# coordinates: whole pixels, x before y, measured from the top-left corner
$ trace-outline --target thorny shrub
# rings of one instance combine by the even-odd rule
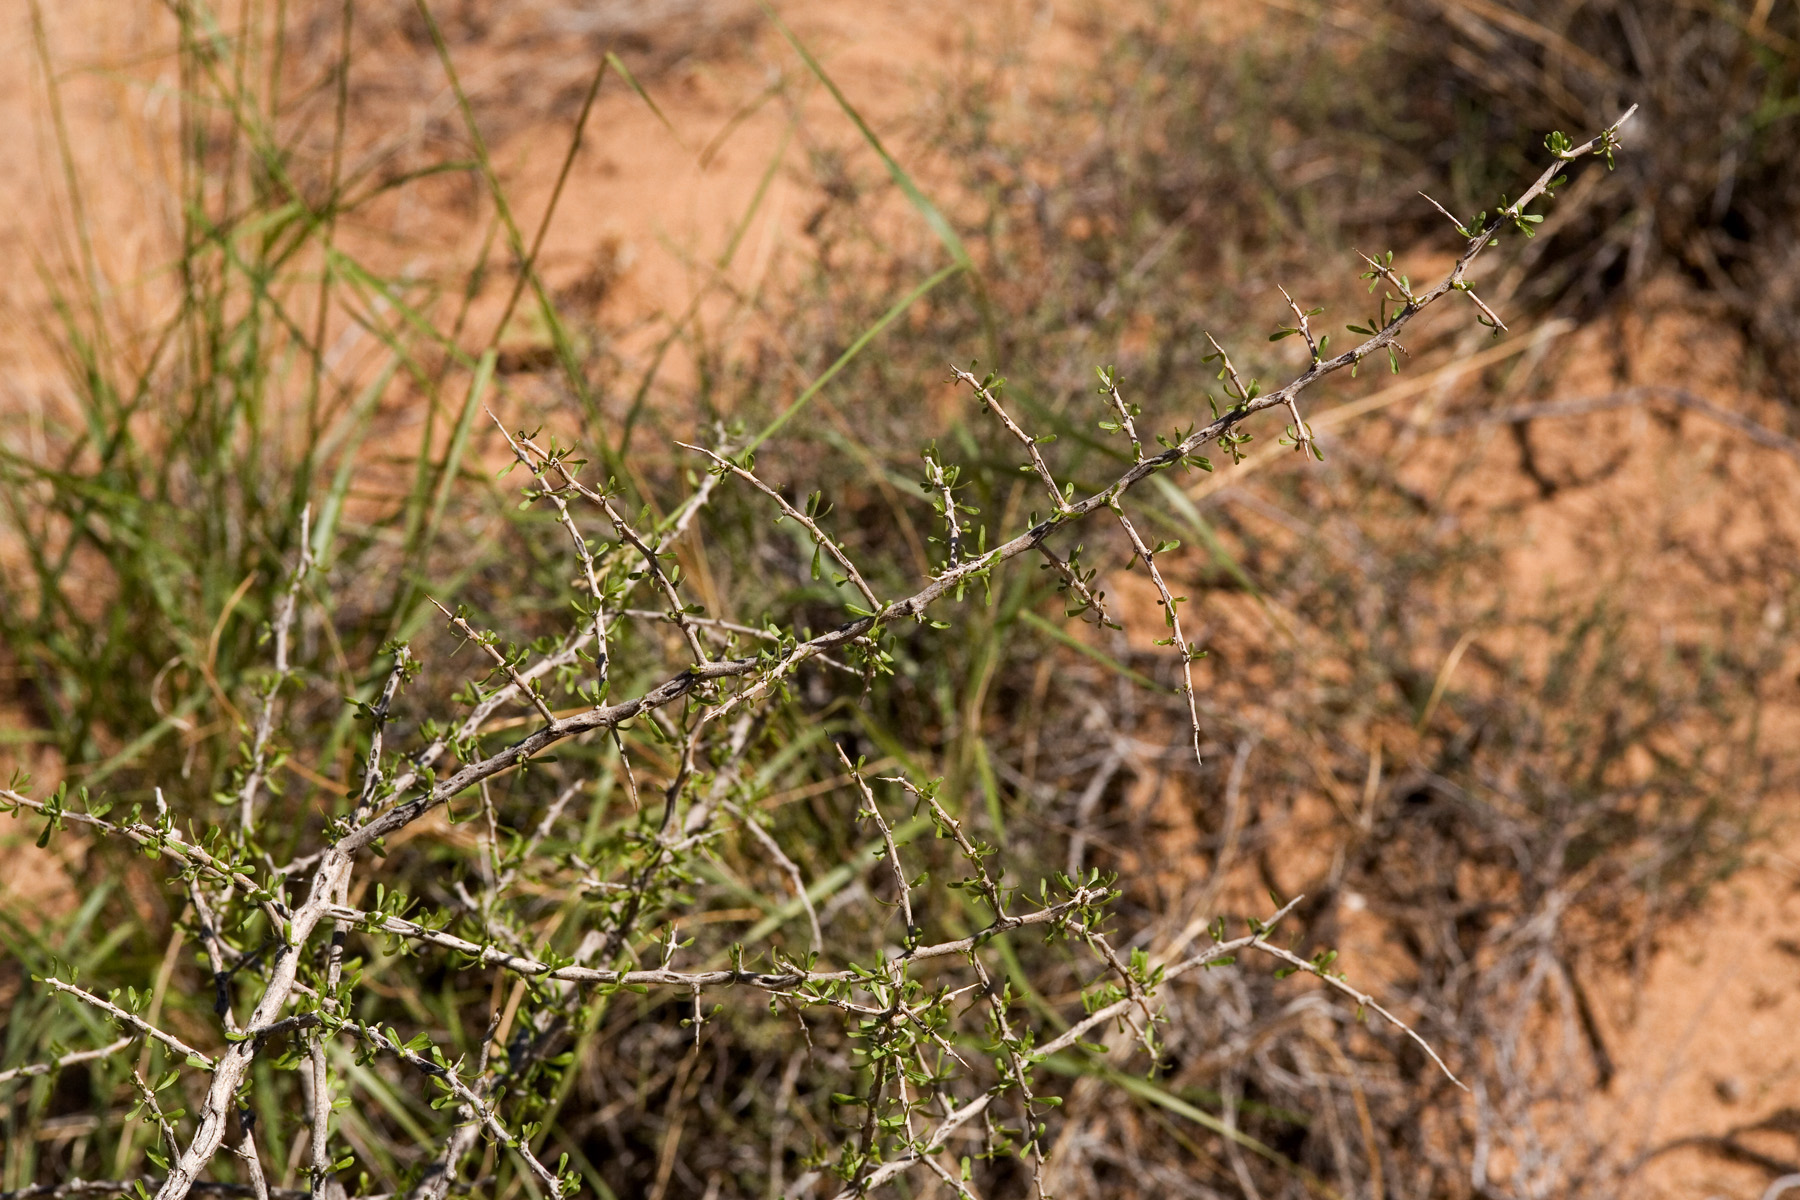
[[[505,435],[530,480],[525,499],[551,509],[577,566],[573,624],[526,646],[443,611],[487,668],[456,694],[460,717],[431,702],[409,720],[403,696],[417,666],[407,643],[384,648],[393,665],[377,697],[354,703],[368,740],[359,782],[315,824],[288,816],[273,777],[295,619],[311,565],[310,509],[302,514],[301,553],[269,623],[272,663],[218,822],[182,821],[159,783],[150,802],[119,803],[83,788],[34,797],[20,778],[3,795],[10,809],[45,821],[40,848],[68,827],[129,843],[174,870],[175,900],[212,973],[216,1027],[182,1035],[160,1018],[164,989],[151,979],[114,987],[105,966],[50,959],[35,980],[123,1035],[94,1050],[55,1051],[26,1076],[87,1062],[103,1077],[137,1041],[153,1049],[130,1074],[156,1178],[123,1177],[109,1186],[177,1200],[213,1173],[261,1195],[284,1164],[307,1163],[313,1192],[333,1186],[439,1195],[466,1179],[479,1144],[496,1172],[490,1186],[569,1194],[605,1175],[557,1117],[593,1037],[679,1024],[694,1040],[692,1052],[664,1045],[674,1105],[706,1055],[706,1024],[737,1021],[736,996],[756,991],[816,1054],[792,1059],[809,1086],[763,1116],[812,1112],[793,1190],[860,1194],[917,1169],[963,1195],[1021,1173],[1041,1195],[1056,1095],[1041,1082],[1045,1063],[1106,1052],[1095,1038],[1117,1028],[1158,1054],[1159,996],[1178,980],[1254,952],[1310,974],[1396,1026],[1435,1063],[1436,1052],[1335,970],[1331,951],[1301,957],[1273,937],[1294,899],[1234,934],[1222,917],[1154,953],[1108,932],[1115,879],[1071,855],[1070,870],[1010,883],[1002,817],[907,769],[903,744],[888,775],[835,745],[858,828],[797,845],[768,807],[785,763],[831,740],[783,700],[797,682],[839,674],[865,693],[894,670],[901,629],[928,641],[937,605],[991,594],[1010,559],[1041,556],[1078,612],[1113,621],[1065,532],[1098,515],[1114,519],[1160,599],[1197,763],[1205,761],[1193,646],[1160,564],[1176,543],[1147,540],[1124,505],[1132,488],[1171,469],[1211,469],[1204,447],[1241,460],[1251,415],[1278,409],[1295,449],[1319,454],[1298,402],[1313,381],[1371,358],[1395,365],[1398,336],[1424,307],[1460,291],[1490,320],[1463,272],[1497,234],[1538,221],[1526,207],[1559,185],[1567,162],[1615,152],[1617,124],[1578,147],[1556,134],[1553,162],[1513,204],[1464,230],[1468,243],[1450,275],[1420,291],[1385,258],[1366,260],[1379,313],[1342,352],[1292,304],[1312,365],[1286,386],[1266,391],[1215,345],[1223,387],[1209,423],[1172,434],[1142,432],[1113,372],[1101,372],[1106,431],[1130,443],[1129,467],[1111,484],[1083,496],[1007,409],[999,377],[955,373],[1019,445],[1043,493],[1010,537],[964,502],[947,455],[928,452],[924,489],[941,523],[929,581],[904,600],[880,596],[827,526],[829,507],[816,492],[798,505],[757,473],[755,452],[729,433],[694,451],[706,474],[671,514],[637,510],[553,437]],[[713,616],[691,596],[706,561],[705,510],[720,488],[751,488],[788,524],[822,588],[823,627]],[[418,832],[444,820],[474,824],[481,870],[412,895],[381,877]],[[764,919],[738,939],[717,931],[730,900],[758,899]],[[781,1176],[787,1151],[777,1136],[767,1163],[731,1163],[731,1174]],[[658,1155],[654,1191],[668,1187],[680,1120]],[[388,963],[421,958],[412,986],[395,993]],[[563,765],[551,751],[580,737],[601,750]],[[488,1020],[469,1020],[482,978],[493,979]],[[116,1156],[128,1171],[136,1158],[127,1134]],[[926,832],[947,845],[932,853],[913,845]],[[786,884],[791,902],[760,900]]]
[[[1248,1189],[1455,1195],[1477,1174],[1470,1147],[1499,1142],[1540,1182],[1605,1185],[1617,1163],[1568,1162],[1519,1018],[1550,992],[1603,1070],[1565,917],[1647,928],[1634,908],[1678,905],[1729,859],[1738,824],[1718,819],[1724,780],[1750,790],[1769,770],[1740,724],[1765,647],[1706,664],[1647,660],[1621,639],[1613,616],[1467,611],[1454,584],[1493,563],[1494,546],[1444,524],[1383,462],[1331,460],[1296,496],[1353,548],[1202,519],[1170,484],[1210,441],[1216,469],[1249,447],[1245,416],[1279,406],[1290,442],[1315,450],[1295,389],[1262,390],[1199,332],[1248,323],[1248,309],[1198,312],[1168,280],[1230,274],[1314,225],[1317,212],[1265,204],[1261,187],[1303,155],[1258,130],[1329,127],[1338,96],[1274,91],[1266,114],[1238,105],[1275,67],[1248,54],[1227,82],[1177,70],[1108,73],[1094,109],[1113,128],[1058,181],[1024,176],[971,89],[941,110],[993,211],[986,293],[932,304],[842,377],[867,400],[867,420],[794,423],[767,443],[730,423],[707,389],[741,385],[747,413],[789,404],[756,364],[717,363],[692,402],[705,440],[647,484],[602,440],[597,471],[552,435],[506,429],[529,505],[498,534],[516,553],[437,547],[459,472],[423,452],[409,501],[403,582],[370,591],[381,541],[361,525],[323,539],[303,488],[258,511],[255,562],[287,572],[286,588],[243,596],[261,641],[198,626],[175,648],[204,704],[206,662],[241,704],[236,758],[82,747],[109,696],[66,667],[70,757],[111,756],[115,786],[8,798],[86,845],[90,870],[158,899],[151,945],[105,885],[48,937],[10,925],[21,959],[40,977],[9,1018],[8,1186],[38,1194],[181,1189],[216,1149],[198,1190],[535,1194],[852,1195],[894,1178],[942,1194],[1130,1195]],[[1026,378],[956,372],[991,417],[917,456],[916,356],[983,341]],[[1413,1039],[1371,1011],[1330,948],[1367,911],[1394,925]],[[1179,592],[1236,593],[1278,628],[1292,611],[1321,642],[1170,623],[1155,632],[1112,628],[1131,576],[1171,619],[1193,612]],[[816,377],[886,306],[843,269],[821,271],[794,335]],[[820,261],[866,252],[854,181],[821,151]],[[1382,370],[1415,288],[1386,257],[1366,263],[1377,309],[1351,341]],[[1552,649],[1547,676],[1473,644],[1454,691],[1436,673],[1461,629],[1485,618]],[[1093,386],[1097,343],[1145,316],[1168,335]],[[461,445],[500,361],[471,355],[449,404]],[[1303,384],[1338,365],[1315,313],[1296,305],[1281,349],[1314,348]],[[1350,170],[1319,210],[1350,225],[1375,206],[1373,177]],[[284,768],[343,761],[356,727],[359,767],[345,796]],[[425,579],[449,579],[460,605],[424,649]],[[1203,370],[1224,381],[1209,425],[1179,386]],[[1236,171],[1191,177],[1235,116]],[[571,370],[568,409],[607,427],[638,412],[604,412]],[[339,639],[374,676],[313,670]],[[243,573],[220,566],[201,611],[216,613]],[[1431,1062],[1431,1046],[1479,1087],[1471,1102]],[[1111,52],[1156,63],[1170,44],[1127,39]],[[1311,829],[1335,852],[1316,864],[1294,849]],[[1164,496],[1128,516],[1124,481]],[[418,382],[450,390],[426,361],[401,360]],[[1221,1134],[1216,1153],[1194,1143],[1187,1121]],[[1276,977],[1310,973],[1350,1001]],[[1234,240],[1186,238],[1202,221]],[[57,1122],[112,1116],[66,1136]]]

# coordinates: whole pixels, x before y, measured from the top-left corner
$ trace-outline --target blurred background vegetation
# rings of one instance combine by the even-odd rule
[[[1756,976],[1793,996],[1794,877],[1780,875],[1796,765],[1796,314],[1800,312],[1800,8],[1783,0],[1464,0],[933,7],[912,18],[820,0],[778,6],[869,125],[862,131],[758,9],[724,2],[482,4],[181,3],[135,16],[147,37],[104,62],[81,46],[86,9],[34,4],[7,27],[31,76],[38,159],[10,167],[42,195],[7,333],[29,365],[0,401],[0,762],[137,803],[159,785],[183,820],[214,822],[241,766],[240,726],[271,669],[266,627],[310,508],[313,554],[283,713],[285,825],[266,850],[282,862],[317,838],[363,752],[346,698],[372,699],[398,637],[424,660],[403,724],[415,727],[475,669],[429,601],[459,604],[518,643],[561,629],[576,567],[553,515],[523,506],[483,407],[574,443],[657,521],[696,485],[672,438],[755,432],[792,407],[759,468],[796,495],[819,489],[877,591],[902,595],[939,559],[919,452],[931,441],[961,466],[990,541],[1025,522],[1015,450],[946,386],[947,363],[993,365],[1067,478],[1098,485],[1125,460],[1096,428],[1095,366],[1115,365],[1146,430],[1187,428],[1205,411],[1210,331],[1259,378],[1295,370],[1276,284],[1340,325],[1366,316],[1351,249],[1399,252],[1419,279],[1448,263],[1454,235],[1420,190],[1466,220],[1530,177],[1551,129],[1582,137],[1640,103],[1616,172],[1579,172],[1533,241],[1508,240],[1482,287],[1512,328],[1498,343],[1460,314],[1424,325],[1398,378],[1370,373],[1313,400],[1328,461],[1303,467],[1271,451],[1209,476],[1159,478],[1146,516],[1184,547],[1176,570],[1199,624],[1203,766],[1195,766],[1156,607],[1107,533],[1088,546],[1127,630],[1069,621],[1051,576],[1021,569],[904,644],[895,674],[868,690],[807,674],[772,718],[758,799],[807,879],[837,879],[820,910],[852,919],[864,836],[826,740],[945,783],[1024,881],[1070,866],[1118,872],[1120,938],[1150,948],[1301,891],[1302,954],[1333,946],[1473,1083],[1466,1096],[1314,990],[1247,965],[1169,994],[1165,1057],[1057,1063],[1056,1196],[1603,1196],[1756,1187],[1800,1160],[1799,1096],[1749,1040],[1689,1081],[1657,1053],[1693,1011],[1745,1031],[1797,1015],[1790,999],[1658,1004],[1724,985],[1712,945],[1723,886],[1760,870]],[[779,1196],[838,1131],[829,1094],[847,1047],[752,1005],[726,1006],[691,1053],[687,997],[618,997],[590,1009],[540,1135],[604,1196]],[[163,1020],[217,1042],[182,894],[119,845],[57,840],[67,878],[0,891],[2,1070],[111,1038],[100,1021],[28,982],[62,960],[99,985],[153,979]],[[123,1059],[3,1083],[3,1191],[129,1170],[146,1141]],[[727,489],[678,553],[711,613],[823,627],[838,609],[797,534]],[[667,902],[709,947],[800,933],[782,874],[746,842]],[[608,744],[567,747],[550,778],[494,798],[501,827],[527,832],[563,780],[595,779],[593,799],[548,845],[571,862],[602,861],[638,829]],[[363,1019],[475,1041],[496,998],[485,973],[394,955]],[[434,1114],[402,1078],[366,1068],[368,1104],[340,1116],[369,1192],[402,1191]],[[455,825],[398,844],[380,869],[387,886],[438,904],[487,865],[477,834]],[[1051,948],[1018,949],[1035,1012],[1062,1012],[1086,980]],[[689,241],[658,225],[728,160],[737,182]],[[1636,388],[1678,386],[1763,427],[1761,442]],[[579,896],[536,897],[546,941],[578,939]],[[140,161],[93,162],[96,120],[129,124]],[[583,182],[637,176],[634,213],[603,212]],[[274,1157],[294,1145],[273,1084],[258,1078]],[[1025,1177],[997,1161],[977,1176],[982,1195],[1024,1195]],[[485,1190],[511,1197],[535,1186],[504,1160],[484,1164]],[[1,833],[9,871],[37,854],[24,822]],[[132,98],[106,117],[96,86]]]

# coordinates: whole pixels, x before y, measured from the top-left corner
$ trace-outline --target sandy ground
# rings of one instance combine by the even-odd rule
[[[588,287],[596,317],[645,337],[656,315],[680,312],[709,280],[724,294],[754,294],[804,240],[811,186],[781,169],[729,268],[714,266],[777,152],[793,158],[828,147],[865,154],[827,96],[811,87],[799,114],[766,97],[774,80],[798,66],[752,9],[724,6],[716,20],[652,61],[644,78],[681,142],[624,86],[604,90],[542,262],[556,289]],[[1769,1177],[1768,1163],[1793,1162],[1800,1147],[1800,828],[1792,811],[1767,813],[1770,835],[1683,936],[1671,936],[1637,977],[1598,975],[1586,981],[1619,1076],[1591,1105],[1595,1127],[1643,1151],[1682,1138],[1692,1143],[1652,1159],[1639,1178],[1648,1197],[1755,1197]],[[1800,463],[1689,414],[1672,428],[1636,409],[1566,420],[1545,444],[1543,470],[1581,477],[1600,440],[1639,451],[1625,469],[1528,503],[1531,537],[1509,566],[1518,587],[1550,579],[1630,587],[1676,622],[1706,584],[1691,561],[1775,536],[1800,538]],[[85,192],[86,217],[102,238],[97,261],[120,302],[156,307],[158,271],[174,242],[167,148],[150,135],[173,75],[152,48],[169,33],[153,5],[62,0],[45,8],[45,37],[59,69],[78,175],[107,182]],[[32,260],[70,261],[66,192],[33,52],[33,25],[23,0],[4,0],[0,23],[0,253],[14,268],[0,275],[0,403],[8,421],[35,422],[61,401],[56,367],[36,332],[44,301]],[[782,8],[879,130],[894,137],[959,39],[972,35],[969,6],[940,0],[805,0]],[[1609,338],[1630,340],[1637,383],[1679,383],[1755,420],[1773,421],[1772,401],[1739,391],[1737,345],[1672,287],[1650,296],[1623,328],[1575,331],[1599,351]],[[527,221],[541,211],[562,158],[570,112],[505,112],[495,156]],[[481,234],[446,206],[395,205],[386,229],[362,231],[375,254],[440,260],[471,252]],[[442,118],[446,99],[425,54],[404,62],[365,64],[369,100],[395,128]],[[1067,26],[1022,3],[983,14],[981,36],[1004,36],[1050,62],[1078,61],[1081,49]],[[55,862],[9,842],[0,888],[54,907],[75,893]],[[519,43],[470,66],[476,104],[503,107],[542,51],[514,31]],[[1533,494],[1513,449],[1497,437],[1485,493],[1460,500],[1475,507]],[[1800,663],[1770,681],[1772,743],[1800,739]],[[1769,579],[1765,606],[1770,627],[1800,618],[1791,580]],[[1570,396],[1609,390],[1578,372],[1558,384]],[[629,35],[637,6],[597,7]],[[0,740],[0,767],[31,758],[23,746]],[[514,25],[557,10],[553,4],[523,4]],[[1688,556],[1651,549],[1685,545]]]

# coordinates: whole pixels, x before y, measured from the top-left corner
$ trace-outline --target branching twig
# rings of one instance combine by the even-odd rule
[[[760,676],[756,686],[764,688],[810,656],[868,637],[894,622],[919,616],[967,580],[986,574],[1001,564],[1037,548],[1052,531],[1103,508],[1148,477],[1181,463],[1256,413],[1282,406],[1324,377],[1350,367],[1393,344],[1418,313],[1458,288],[1469,266],[1509,218],[1539,196],[1561,168],[1560,162],[1596,152],[1603,145],[1616,145],[1617,126],[1630,116],[1629,112],[1600,135],[1567,153],[1517,200],[1473,237],[1445,279],[1391,316],[1388,323],[1351,350],[1313,364],[1284,387],[1250,398],[1157,454],[1134,465],[1108,485],[1084,499],[1061,507],[1060,511],[986,553],[948,569],[911,597],[888,604],[880,613],[855,619],[800,643],[773,669],[760,658],[702,661],[636,697],[563,720],[554,727],[538,730],[497,754],[464,767],[415,800],[394,807],[349,836],[349,848],[357,849],[411,822],[473,784],[538,753],[566,737],[613,726],[687,696],[703,684],[752,675]],[[1054,493],[1055,485],[1046,468],[1041,475]]]
[[[546,489],[545,493],[557,511],[559,521],[569,534],[583,571],[584,580],[593,606],[592,625],[595,652],[597,699],[604,696],[609,675],[610,663],[605,612],[605,598],[595,560],[584,537],[574,519],[566,499],[560,490]],[[533,469],[532,461],[519,445],[515,443],[497,417],[489,410],[489,418],[499,430],[518,460],[528,471]]]
[[[927,1138],[882,1164],[856,1187],[840,1191],[832,1200],[852,1200],[918,1164],[922,1159],[941,1150],[958,1130],[985,1112],[998,1094],[991,1090],[947,1113]],[[1251,935],[1214,945],[1162,972],[1164,981],[1173,981],[1247,948],[1260,946],[1283,917],[1290,913],[1303,897],[1294,897]],[[1081,1044],[1087,1035],[1115,1020],[1139,1001],[1129,996],[1093,1012],[1057,1036],[1033,1048],[1037,1057],[1046,1058]]]
[[[730,474],[747,482],[775,502],[785,518],[792,520],[806,530],[816,545],[829,555],[870,606],[869,612],[880,612],[883,606],[841,545],[822,530],[813,517],[795,508],[774,488],[766,483],[752,471],[720,454],[696,445],[677,441],[676,445],[706,456],[720,472]]]
[[[1186,598],[1173,595],[1156,562],[1157,549],[1146,544],[1121,506],[1115,501],[1114,512],[1136,555],[1144,564],[1157,591],[1170,635],[1165,641],[1173,643],[1180,656],[1183,675],[1182,689],[1188,709],[1192,750],[1197,764],[1202,762],[1200,718],[1193,677],[1193,662],[1196,656],[1188,641],[1181,622],[1178,607]]]
[[[202,1069],[213,1070],[215,1064],[210,1057],[172,1034],[154,1026],[136,1015],[125,1010],[110,1001],[77,986],[52,977],[42,977],[40,981],[54,990],[74,997],[105,1013],[118,1024],[134,1029],[140,1034],[160,1042],[179,1053]]]
[[[953,376],[973,389],[986,410],[990,410],[999,418],[1003,425],[1025,448],[1031,459],[1031,465],[1050,494],[1055,511],[1059,513],[1067,512],[1069,508],[1064,490],[1057,483],[1038,448],[1039,440],[1027,434],[1002,407],[997,399],[998,383],[991,375],[988,380],[979,379],[970,372],[952,367]]]
[[[249,753],[249,769],[239,791],[239,822],[242,835],[248,838],[254,827],[255,802],[267,769],[268,747],[273,729],[275,700],[281,687],[292,674],[289,662],[289,638],[296,611],[298,594],[312,563],[310,528],[311,509],[309,504],[302,509],[299,536],[300,554],[270,626],[274,642],[274,672],[265,689]]]
[[[685,524],[678,522],[670,537],[651,547],[619,512],[608,494],[596,491],[580,482],[568,468],[561,455],[545,451],[530,438],[520,435],[515,439],[509,435],[508,439],[517,454],[521,445],[537,456],[540,464],[533,471],[554,469],[563,480],[565,485],[601,508],[621,539],[638,553],[651,577],[662,591],[669,606],[668,617],[680,628],[697,664],[706,665],[708,657],[688,619],[687,607],[680,598],[674,582],[663,568],[661,561],[666,543],[685,529]],[[700,507],[698,503],[689,506],[682,516],[689,518]]]
[[[1271,943],[1259,941],[1254,947],[1259,951],[1280,959],[1298,970],[1311,974],[1335,990],[1356,1001],[1359,1006],[1368,1008],[1378,1013],[1403,1032],[1425,1052],[1451,1082],[1464,1091],[1468,1089],[1424,1038],[1373,998],[1350,985],[1338,975]]]
[[[470,641],[481,647],[494,662],[496,666],[529,701],[548,725],[554,726],[559,720],[539,691],[521,675],[517,667],[496,647],[494,635],[477,632],[461,615],[453,613],[433,598],[432,603],[444,614],[448,622],[456,628]]]
[[[137,1040],[137,1034],[120,1038],[105,1046],[89,1050],[68,1052],[46,1061],[0,1071],[0,1085],[16,1079],[29,1078],[52,1073],[68,1066],[108,1057],[131,1045]]]

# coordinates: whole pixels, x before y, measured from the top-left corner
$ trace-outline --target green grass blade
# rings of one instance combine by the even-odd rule
[[[428,547],[434,542],[449,500],[450,492],[465,454],[476,414],[480,409],[493,379],[498,353],[490,348],[479,360],[449,445],[437,473],[437,483],[430,513],[420,547]]]
[[[1105,652],[1078,639],[1051,621],[1030,610],[1022,610],[1018,615],[1024,622],[1059,643],[1087,657],[1133,683],[1150,691],[1162,694],[1174,694],[1174,690],[1127,666]]]
[[[892,155],[818,61],[787,25],[767,0],[758,0],[762,8],[785,39],[801,58],[813,75],[826,87],[840,107],[856,126],[863,138],[882,160],[894,181],[959,265],[973,273],[974,266],[965,246],[942,213]]]
[[[1082,1060],[1068,1054],[1057,1054],[1043,1060],[1042,1065],[1054,1072],[1069,1076],[1088,1076],[1101,1079],[1142,1100],[1185,1118],[1280,1167],[1317,1194],[1336,1200],[1338,1193],[1323,1181],[1287,1156],[1174,1094],[1153,1081],[1118,1070],[1102,1062]]]
[[[343,446],[331,485],[321,503],[314,526],[312,550],[314,559],[322,565],[329,563],[328,553],[335,537],[337,523],[354,474],[357,454],[366,436],[376,403],[400,367],[402,358],[394,353],[377,376],[358,396],[335,436],[329,435],[321,443],[318,456],[322,462],[336,451],[341,437]]]
[[[961,264],[952,264],[937,271],[906,295],[870,326],[791,404],[754,438],[744,449],[754,449],[775,433],[816,396],[821,389],[841,372],[869,343],[909,309],[913,303],[953,275],[964,269]]]
[[[605,56],[605,63],[624,80],[631,89],[645,104],[682,149],[692,153],[692,149],[681,136],[669,119],[643,86],[617,56],[609,50]]]
[[[759,0],[759,4],[784,38],[801,58],[809,70],[827,89],[842,110],[852,121],[865,141],[881,159],[895,183],[949,253],[958,267],[968,272],[975,288],[983,322],[990,359],[998,358],[998,337],[985,286],[963,242],[943,214],[893,156],[819,62],[793,32],[767,0]]]
[[[1183,527],[1196,536],[1206,547],[1213,560],[1242,587],[1266,607],[1268,602],[1264,591],[1223,544],[1192,502],[1166,475],[1157,475],[1154,480],[1159,490],[1185,523]]]

